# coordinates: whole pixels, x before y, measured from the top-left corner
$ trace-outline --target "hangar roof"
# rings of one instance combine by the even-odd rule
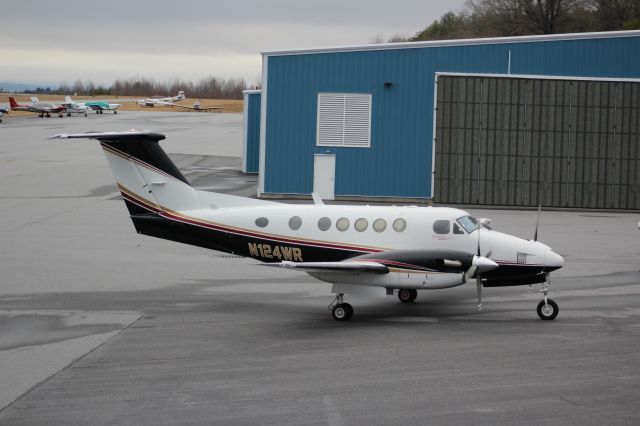
[[[336,47],[270,51],[260,52],[264,56],[278,56],[312,54],[365,51],[389,50],[440,47],[448,47],[478,45],[536,42],[571,40],[598,39],[632,37],[640,36],[640,30],[634,30],[630,31],[595,32],[585,33],[577,33],[508,37],[501,37],[447,40],[374,44],[359,45]]]

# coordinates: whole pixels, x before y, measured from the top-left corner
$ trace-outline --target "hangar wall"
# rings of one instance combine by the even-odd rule
[[[640,50],[640,30],[623,32],[570,34],[505,38],[388,44],[288,51],[263,52],[263,76],[261,112],[259,193],[261,197],[301,195],[309,195],[314,189],[314,158],[321,155],[335,156],[335,198],[393,199],[426,201],[434,196],[434,153],[433,146],[435,134],[434,108],[436,95],[434,82],[436,73],[459,73],[508,74],[602,78],[640,78],[640,55],[630,54]],[[370,145],[366,147],[327,147],[317,143],[319,95],[328,94],[367,95],[371,97]],[[603,201],[591,201],[603,195],[589,194],[589,200],[580,200],[577,204],[600,205]],[[522,205],[535,204],[534,200],[523,200]]]
[[[491,205],[634,209],[640,208],[640,82],[628,81],[585,80],[500,77],[444,74],[438,76],[437,89],[435,180],[434,201],[441,203],[486,204]]]

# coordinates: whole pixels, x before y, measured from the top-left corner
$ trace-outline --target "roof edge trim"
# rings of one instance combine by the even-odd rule
[[[569,40],[600,39],[615,38],[640,37],[640,30],[631,30],[627,31],[596,32],[580,33],[572,33],[545,35],[537,35],[510,37],[501,37],[466,39],[441,40],[433,41],[411,42],[357,45],[320,48],[298,49],[286,50],[264,51],[260,54],[264,56],[280,56],[347,52],[406,49],[448,47],[494,44],[507,44],[533,42],[560,41]]]

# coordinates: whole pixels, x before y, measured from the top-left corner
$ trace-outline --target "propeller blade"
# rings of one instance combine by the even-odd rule
[[[481,275],[477,274],[476,280],[477,288],[478,310],[480,311],[482,308],[482,286]]]
[[[537,241],[538,237],[539,219],[540,219],[541,205],[539,205],[538,208],[537,218],[536,227],[535,229],[533,241]]]

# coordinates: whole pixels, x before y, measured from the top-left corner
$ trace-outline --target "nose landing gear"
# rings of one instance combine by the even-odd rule
[[[537,313],[540,319],[545,320],[551,320],[555,319],[558,314],[559,310],[558,305],[552,300],[548,298],[550,290],[550,283],[547,279],[547,282],[543,283],[541,292],[543,292],[544,296],[544,300],[540,301],[537,307]]]

